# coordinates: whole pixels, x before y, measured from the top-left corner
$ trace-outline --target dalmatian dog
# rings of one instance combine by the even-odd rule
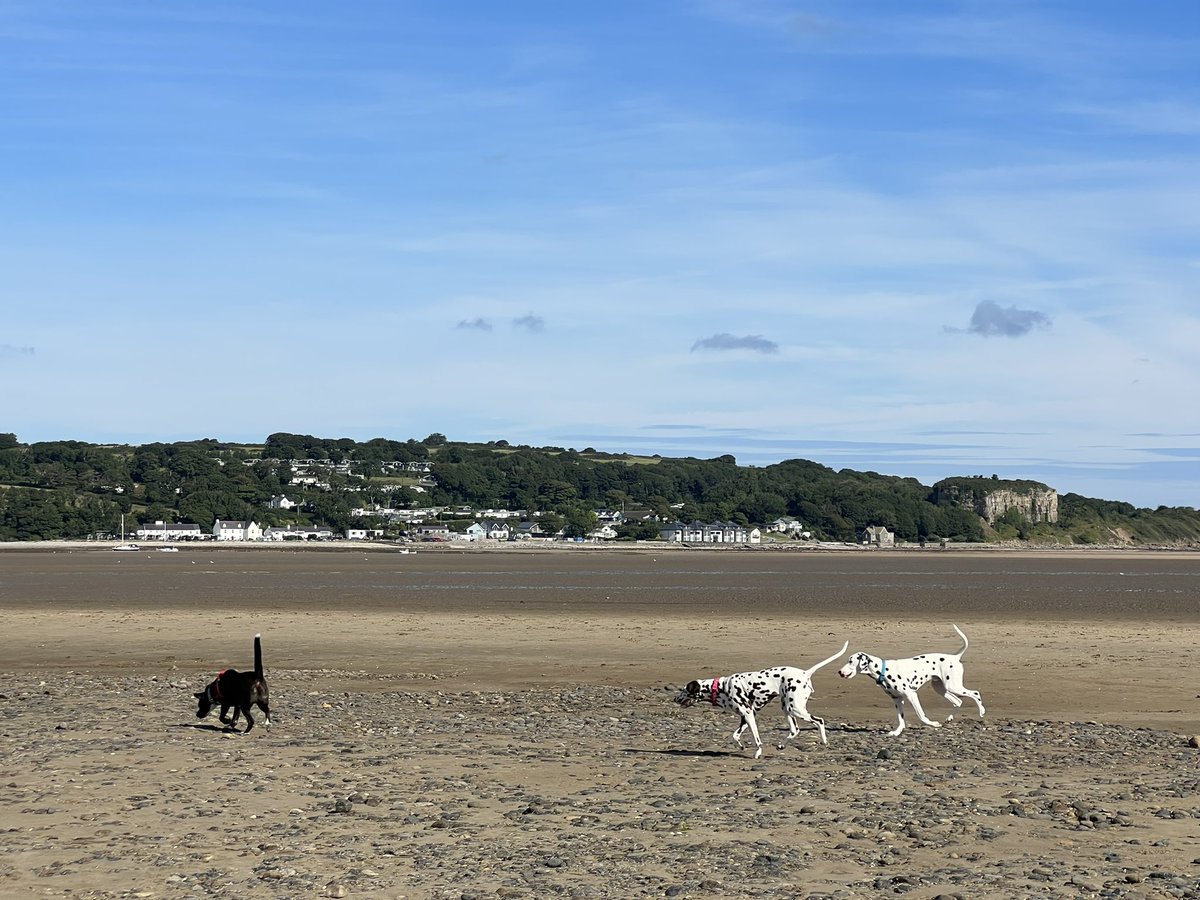
[[[871,675],[894,701],[898,717],[898,726],[888,734],[897,737],[905,728],[905,701],[909,703],[922,722],[933,727],[940,727],[941,723],[928,719],[916,693],[923,686],[932,680],[935,691],[957,707],[961,706],[963,696],[971,698],[978,707],[980,717],[984,716],[985,710],[980,693],[963,686],[964,669],[961,658],[969,646],[968,638],[957,625],[952,625],[965,644],[957,654],[943,653],[926,653],[911,658],[888,660],[861,652],[855,652],[838,672],[842,678],[851,678],[860,673]],[[954,719],[951,713],[946,721]]]
[[[819,669],[841,658],[849,648],[847,641],[837,653],[808,669],[786,666],[774,667],[754,672],[745,672],[717,678],[691,681],[676,694],[675,701],[684,709],[704,700],[717,708],[738,713],[741,720],[732,737],[740,749],[743,745],[740,738],[748,728],[756,746],[755,759],[760,758],[764,747],[757,728],[756,714],[778,696],[789,726],[788,740],[794,739],[800,731],[797,719],[813,722],[818,730],[822,743],[827,743],[824,720],[809,713],[807,703],[813,693],[812,676]],[[777,748],[782,751],[785,745],[782,741]]]

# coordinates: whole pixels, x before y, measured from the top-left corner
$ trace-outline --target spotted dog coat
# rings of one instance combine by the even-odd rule
[[[778,696],[789,726],[788,740],[795,738],[799,731],[797,718],[814,723],[819,732],[822,743],[827,743],[824,720],[809,713],[807,703],[813,693],[812,676],[818,670],[843,656],[848,648],[847,641],[839,652],[808,669],[786,666],[774,667],[754,672],[745,672],[713,679],[691,681],[677,693],[675,700],[682,707],[689,707],[700,701],[709,701],[714,707],[738,713],[742,721],[732,735],[740,749],[742,735],[748,727],[756,747],[755,758],[762,756],[762,743],[756,723],[756,714]],[[784,749],[782,741],[777,747]]]
[[[961,658],[969,646],[968,638],[957,625],[952,625],[963,641],[965,646],[956,654],[944,653],[928,653],[905,659],[887,660],[857,651],[838,672],[841,677],[850,678],[859,673],[869,674],[893,698],[898,717],[898,727],[888,733],[892,736],[898,736],[905,728],[904,704],[906,699],[923,723],[938,728],[941,723],[928,719],[917,696],[917,690],[932,680],[935,691],[958,707],[962,704],[962,696],[971,697],[978,707],[980,717],[984,716],[985,710],[980,693],[963,686],[964,669]],[[953,719],[953,713],[946,720]]]

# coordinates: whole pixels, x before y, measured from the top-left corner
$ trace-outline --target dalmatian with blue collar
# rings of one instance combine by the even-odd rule
[[[922,722],[933,727],[940,727],[941,723],[928,719],[922,707],[916,691],[932,680],[936,692],[952,703],[956,707],[960,707],[964,696],[972,699],[978,707],[980,717],[984,716],[985,710],[980,693],[965,687],[963,683],[964,670],[961,658],[969,646],[968,638],[957,625],[952,625],[965,644],[957,654],[943,653],[926,653],[911,658],[888,660],[861,652],[855,652],[838,672],[842,678],[851,678],[860,673],[871,675],[894,701],[898,717],[898,726],[888,734],[897,737],[905,728],[905,701],[909,703]],[[946,721],[954,719],[952,713]]]
[[[756,714],[775,698],[779,698],[789,726],[788,740],[794,739],[799,732],[798,719],[812,722],[818,730],[822,743],[828,744],[824,720],[808,712],[807,703],[813,693],[812,676],[819,669],[841,658],[849,647],[847,641],[836,654],[807,669],[788,666],[778,666],[754,672],[747,672],[711,679],[693,680],[677,692],[675,700],[680,706],[686,708],[702,701],[710,702],[713,707],[738,713],[741,720],[732,737],[740,749],[742,745],[741,737],[748,728],[756,746],[755,759],[761,758],[763,746],[756,723]],[[777,748],[782,751],[785,745],[781,742]]]

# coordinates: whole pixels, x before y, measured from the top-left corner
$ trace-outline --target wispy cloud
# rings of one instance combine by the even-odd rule
[[[513,327],[533,333],[537,333],[543,331],[545,327],[545,322],[542,316],[531,314],[526,315],[515,319],[513,319]]]
[[[491,321],[482,317],[477,317],[473,319],[466,319],[462,320],[457,324],[456,328],[462,330],[476,330],[490,332],[493,328]]]
[[[0,359],[7,359],[25,356],[33,356],[36,350],[31,346],[17,346],[9,344],[0,344]]]
[[[697,340],[692,346],[691,351],[724,351],[747,350],[758,353],[767,354],[773,354],[778,352],[778,344],[760,335],[753,335],[737,336],[727,333],[718,333],[710,337]]]
[[[960,329],[946,326],[946,331],[954,333],[970,333],[988,337],[996,336],[1019,337],[1027,334],[1035,328],[1048,328],[1052,320],[1044,313],[1036,310],[1020,309],[1015,306],[1003,307],[991,300],[978,302],[967,329]]]

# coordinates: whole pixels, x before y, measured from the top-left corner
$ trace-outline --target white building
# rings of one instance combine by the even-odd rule
[[[862,543],[866,545],[880,547],[893,547],[895,544],[895,535],[884,526],[869,526],[864,531],[862,535]]]
[[[664,541],[682,543],[738,544],[761,544],[761,531],[756,527],[749,527],[730,522],[703,523],[695,521],[688,524],[676,522],[660,529],[659,536]]]
[[[161,541],[182,540],[201,540],[204,536],[198,524],[168,523],[158,520],[152,524],[140,526],[136,532],[136,539],[141,540],[157,540]]]
[[[212,533],[215,540],[220,541],[261,541],[263,537],[263,530],[258,523],[250,521],[224,520],[216,519]]]
[[[489,539],[503,541],[510,540],[510,529],[506,523],[493,521],[481,521],[473,523],[466,529],[465,534],[469,540]]]
[[[299,540],[329,540],[333,538],[333,530],[327,526],[314,526],[289,525],[278,527],[268,527],[263,534],[263,539],[270,541]]]
[[[768,531],[795,536],[800,535],[804,531],[802,523],[798,520],[790,516],[786,516],[775,519],[768,527]]]
[[[270,498],[267,505],[273,509],[291,510],[300,505],[283,495],[277,495]]]

